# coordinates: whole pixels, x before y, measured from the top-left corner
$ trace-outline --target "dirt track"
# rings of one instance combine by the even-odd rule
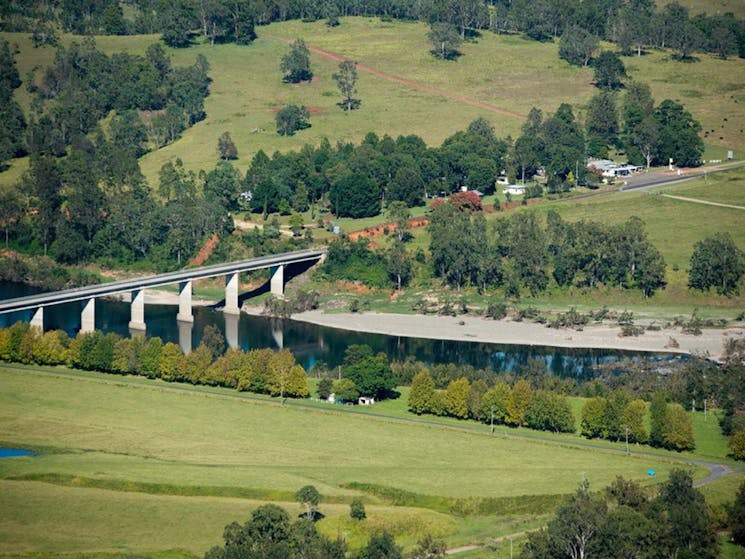
[[[355,63],[358,70],[373,75],[382,79],[406,86],[416,90],[447,98],[456,102],[482,109],[487,111],[523,121],[526,119],[526,115],[518,113],[481,101],[464,96],[459,94],[425,85],[402,77],[384,72],[363,64]],[[348,57],[310,45],[306,45],[310,51],[324,58],[340,62],[350,59]],[[263,35],[261,37],[289,43],[291,41],[275,36]]]

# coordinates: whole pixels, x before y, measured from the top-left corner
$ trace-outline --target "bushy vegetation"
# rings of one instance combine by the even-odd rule
[[[628,394],[622,391],[616,391],[607,398],[600,396],[587,400],[583,406],[581,423],[582,434],[590,438],[603,438],[616,441],[623,440],[633,443],[645,443],[678,451],[695,449],[692,421],[679,404],[669,404],[664,394],[660,393],[653,396],[650,408],[651,420],[651,431],[647,432],[645,420],[647,413],[647,403],[642,399],[631,400]]]
[[[205,559],[225,559],[237,557],[287,557],[296,555],[313,559],[345,559],[346,545],[341,538],[333,541],[318,533],[310,517],[291,522],[286,510],[275,504],[265,504],[254,510],[249,521],[242,525],[234,521],[227,525],[223,533],[224,546],[211,548],[205,555]]]
[[[16,283],[22,283],[38,287],[46,291],[51,291],[84,286],[99,283],[99,278],[96,274],[77,268],[58,265],[50,257],[28,257],[12,253],[4,255],[0,262],[0,280]]]
[[[371,250],[368,246],[368,242],[364,239],[354,242],[343,239],[330,244],[325,262],[321,265],[320,272],[331,281],[342,280],[359,281],[367,285],[375,287],[386,287],[389,283],[388,273],[384,256],[379,252]]]
[[[714,559],[719,549],[715,521],[703,496],[693,485],[691,475],[683,470],[674,470],[655,498],[650,499],[638,484],[619,478],[601,494],[591,494],[587,480],[581,483],[576,493],[560,506],[546,528],[530,534],[521,554],[522,559],[542,559],[564,557],[595,557],[613,559],[622,556],[647,557],[649,553],[670,556],[687,556]]]
[[[505,424],[515,426],[526,426],[533,429],[559,432],[575,432],[575,422],[569,402],[565,396],[542,390],[533,391],[529,383],[524,380],[517,381],[511,388],[505,381],[497,381],[490,389],[485,381],[477,380],[471,383],[464,377],[450,382],[445,390],[436,390],[434,382],[427,371],[421,371],[414,376],[408,401],[409,409],[416,414],[431,414],[455,417],[461,419],[471,418],[493,424]]]
[[[430,250],[435,273],[455,287],[471,284],[483,289],[489,286],[501,286],[510,296],[519,296],[521,289],[526,288],[533,295],[546,289],[549,283],[549,269],[556,284],[595,287],[601,284],[640,289],[646,297],[665,285],[665,263],[659,251],[648,241],[643,222],[635,217],[620,226],[609,226],[596,222],[567,223],[555,212],[548,212],[546,228],[542,227],[534,213],[518,213],[509,218],[498,219],[490,232],[482,215],[460,211],[451,204],[443,204],[433,210],[430,219]]]

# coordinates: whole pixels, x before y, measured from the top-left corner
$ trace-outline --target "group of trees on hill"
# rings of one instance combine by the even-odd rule
[[[480,31],[489,30],[499,33],[521,33],[534,40],[545,41],[560,37],[576,50],[593,53],[599,40],[613,41],[624,55],[641,55],[647,47],[674,48],[680,58],[690,58],[693,52],[704,51],[725,58],[735,54],[745,57],[745,24],[731,13],[710,15],[699,14],[692,17],[687,8],[675,1],[658,7],[654,0],[627,0],[623,2],[609,2],[605,0],[526,0],[487,2],[483,0],[405,0],[360,2],[356,0],[334,0],[323,2],[311,0],[270,0],[261,2],[250,0],[181,0],[170,2],[151,0],[134,0],[128,3],[132,16],[125,17],[119,0],[91,0],[87,2],[4,2],[0,8],[0,20],[5,31],[33,31],[43,38],[54,36],[54,26],[66,32],[119,35],[124,34],[161,33],[168,45],[181,47],[189,45],[194,36],[201,36],[210,43],[223,42],[249,43],[256,37],[254,25],[290,19],[315,20],[325,17],[330,25],[338,25],[340,16],[375,16],[424,21],[431,24],[433,52],[445,58],[452,56],[459,42]],[[576,63],[587,63],[589,54],[581,54]]]
[[[33,95],[28,123],[12,97],[12,91],[21,84],[14,59],[6,41],[0,47],[0,57],[3,68],[0,83],[0,96],[5,96],[7,103],[2,104],[5,117],[0,122],[0,164],[4,165],[10,158],[28,153],[33,157],[49,155],[59,157],[66,155],[73,144],[80,143],[100,126],[100,120],[114,111],[110,126],[110,138],[119,151],[129,151],[128,155],[139,158],[152,146],[157,148],[176,140],[185,129],[204,118],[204,98],[208,95],[209,65],[201,54],[192,66],[174,67],[162,46],[156,43],[147,48],[146,56],[118,53],[109,56],[98,49],[92,38],[86,38],[80,43],[74,42],[67,48],[57,47],[53,64],[37,74],[35,69],[26,77],[26,87]]]
[[[643,222],[635,217],[620,225],[607,225],[592,221],[566,222],[553,210],[548,213],[546,227],[542,226],[535,213],[518,213],[508,218],[497,219],[490,228],[482,214],[460,210],[451,204],[443,204],[432,210],[428,228],[431,236],[430,251],[434,273],[456,288],[469,284],[484,289],[490,286],[502,286],[508,295],[519,296],[521,289],[526,288],[533,295],[547,289],[551,275],[556,284],[595,287],[600,284],[640,289],[646,297],[665,286],[665,265],[663,257],[647,238]]]
[[[121,264],[147,259],[156,269],[168,269],[182,264],[211,235],[225,236],[233,230],[233,222],[229,214],[230,202],[217,187],[220,168],[205,176],[203,188],[197,191],[197,177],[185,171],[180,160],[165,165],[161,170],[158,191],[162,198],[156,198],[143,180],[135,154],[100,135],[94,142],[82,138],[66,158],[58,160],[46,155],[33,158],[29,170],[22,179],[20,188],[10,192],[9,199],[13,205],[8,211],[7,218],[17,244],[26,248],[47,250],[57,261],[72,264],[99,259]]]
[[[417,135],[399,136],[396,140],[386,135],[381,138],[369,132],[359,145],[340,142],[333,146],[325,139],[317,148],[306,144],[300,152],[276,153],[270,158],[261,150],[254,156],[243,183],[243,189],[251,194],[249,209],[266,214],[277,211],[283,203],[304,212],[310,204],[317,204],[327,195],[332,211],[339,217],[365,217],[379,214],[385,202],[403,201],[408,207],[422,205],[426,196],[459,190],[461,186],[479,189],[486,193],[494,192],[496,180],[505,165],[508,143],[495,138],[492,127],[479,118],[466,131],[458,132],[445,140],[440,148],[430,148]]]
[[[0,170],[4,170],[9,160],[26,154],[26,148],[23,139],[26,126],[26,121],[22,110],[13,97],[14,90],[21,86],[21,81],[10,46],[6,41],[1,41],[0,46]]]

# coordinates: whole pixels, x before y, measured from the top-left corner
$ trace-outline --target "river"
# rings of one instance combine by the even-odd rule
[[[235,319],[209,307],[193,307],[194,322],[192,326],[176,322],[178,307],[174,305],[145,305],[145,318],[148,336],[156,336],[166,341],[178,343],[186,350],[197,346],[206,325],[215,324],[233,344],[245,349],[270,347],[290,349],[307,371],[320,360],[330,368],[342,363],[346,347],[353,344],[367,344],[376,352],[383,351],[390,359],[401,360],[412,359],[431,364],[449,363],[464,364],[501,371],[513,371],[533,357],[544,361],[548,369],[562,377],[585,378],[599,364],[618,362],[629,358],[636,359],[668,360],[682,358],[676,355],[601,349],[582,349],[426,339],[347,331],[290,320],[273,319],[242,314]],[[98,298],[96,302],[96,328],[106,332],[113,332],[125,336],[129,335],[130,308],[128,303]],[[72,303],[45,308],[45,329],[62,329],[73,337],[79,328],[82,303]],[[33,287],[0,281],[0,299],[18,297],[40,292]],[[6,327],[19,320],[30,321],[31,311],[0,315],[0,327]]]

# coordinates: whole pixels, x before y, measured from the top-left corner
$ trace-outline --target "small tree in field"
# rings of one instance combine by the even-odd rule
[[[290,50],[281,60],[280,68],[284,74],[284,81],[291,83],[298,83],[302,81],[310,81],[313,76],[310,66],[310,51],[302,39],[298,38],[290,45]]]
[[[314,520],[316,516],[317,512],[316,508],[320,502],[321,497],[320,494],[313,485],[306,485],[297,491],[295,495],[295,500],[306,507],[306,518],[310,520]]]
[[[320,380],[317,387],[317,392],[319,399],[323,400],[327,400],[333,391],[333,379],[326,377]]]
[[[366,518],[366,513],[365,509],[364,504],[361,499],[355,497],[350,504],[350,518],[357,520],[362,520]]]
[[[349,111],[358,108],[360,104],[360,100],[352,97],[356,92],[357,72],[356,63],[352,61],[346,60],[339,64],[339,71],[335,73],[331,76],[336,82],[340,92],[344,98],[341,105],[344,110]]]
[[[290,136],[294,135],[296,131],[308,128],[311,126],[309,122],[309,113],[305,106],[287,105],[278,111],[276,118],[277,130],[278,134],[285,136]]]
[[[218,138],[218,151],[221,159],[226,161],[229,160],[234,160],[238,158],[237,149],[229,133],[226,131]]]
[[[438,22],[431,24],[430,31],[427,36],[433,48],[431,52],[438,58],[445,60],[450,60],[456,58],[459,54],[457,49],[463,41],[454,25],[449,23]]]

